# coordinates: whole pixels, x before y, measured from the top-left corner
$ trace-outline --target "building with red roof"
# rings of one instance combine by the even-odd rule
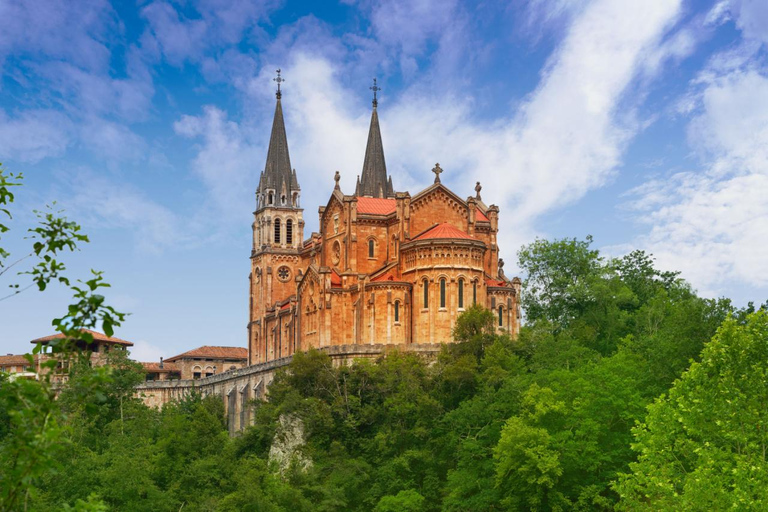
[[[461,197],[442,183],[440,164],[433,166],[434,183],[418,193],[396,192],[386,167],[377,104],[374,100],[363,165],[352,194],[342,193],[339,173],[334,174],[335,185],[326,204],[319,208],[319,230],[304,241],[299,172],[291,167],[280,93],[278,94],[266,161],[257,186],[251,257],[248,364],[277,360],[301,350],[335,345],[410,344],[452,342],[451,333],[459,315],[474,303],[494,310],[499,330],[518,333],[520,280],[505,277],[498,247],[499,207],[483,203],[479,181],[472,195]]]
[[[202,346],[161,361],[163,365],[172,364],[178,372],[181,379],[197,379],[241,368],[247,365],[248,355],[248,349],[241,347],[217,346]]]

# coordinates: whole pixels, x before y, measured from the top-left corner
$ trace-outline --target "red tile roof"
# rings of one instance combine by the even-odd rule
[[[483,213],[478,207],[477,211],[476,220],[478,221],[482,221],[489,222],[489,218],[487,217],[485,213]]]
[[[507,287],[508,285],[507,281],[491,279],[486,279],[486,284],[487,286],[496,287]]]
[[[291,302],[284,304],[280,307],[281,310],[285,310],[290,308],[291,306]]]
[[[474,238],[450,224],[446,223],[441,223],[429,229],[418,236],[413,240],[438,239],[467,239],[474,240]]]
[[[106,336],[105,334],[95,331],[87,329],[82,329],[79,331],[90,333],[96,341],[113,344],[117,344],[127,346],[133,346],[133,343],[119,338]],[[55,339],[63,339],[66,337],[61,333],[56,333],[58,334],[51,335],[33,340],[30,342],[34,344],[41,343],[45,344]]]
[[[236,347],[208,346],[203,346],[164,360],[170,362],[186,358],[195,358],[222,359],[247,359],[248,352],[246,348]]]
[[[340,275],[333,269],[331,271],[331,276],[330,280],[331,284],[331,287],[341,287],[342,285],[342,280]]]
[[[163,363],[163,368],[160,368],[160,363],[156,362],[143,362],[141,363],[145,371],[150,372],[161,373],[178,372],[179,369],[175,363],[164,362]]]
[[[23,365],[25,366],[31,364],[27,360],[24,355],[7,355],[5,356],[0,356],[0,366],[19,365]]]
[[[388,215],[396,210],[396,199],[362,197],[358,197],[357,208],[358,213],[384,215]]]

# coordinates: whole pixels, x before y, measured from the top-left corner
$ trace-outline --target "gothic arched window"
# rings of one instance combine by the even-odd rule
[[[500,306],[498,308],[498,323],[499,327],[503,327],[503,308],[504,307]]]
[[[274,220],[274,241],[275,245],[280,243],[281,236],[281,222],[279,218]]]
[[[445,308],[446,306],[446,279],[441,277],[440,282],[440,308]]]
[[[458,308],[464,308],[464,280],[459,278],[458,283]]]
[[[476,280],[472,282],[473,291],[472,289],[473,295],[473,305],[477,303],[477,280]]]
[[[292,234],[293,223],[292,219],[288,219],[286,222],[286,244],[288,245],[292,245],[292,241],[293,233]]]
[[[426,310],[429,306],[429,295],[428,282],[425,278],[425,280],[423,280],[423,306]]]
[[[374,258],[375,256],[375,243],[373,239],[369,239],[368,244],[368,257],[370,258]]]
[[[400,321],[400,303],[399,301],[395,301],[394,306],[394,320],[396,323]]]
[[[273,192],[270,191],[268,195],[268,204],[271,205],[274,203],[274,196]]]

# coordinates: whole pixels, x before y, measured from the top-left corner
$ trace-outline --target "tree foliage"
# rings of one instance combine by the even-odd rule
[[[273,379],[267,401],[252,403],[253,424],[235,439],[228,436],[222,397],[190,395],[159,410],[146,407],[132,392],[143,373],[124,354],[110,353],[110,366],[94,369],[73,343],[93,341],[82,329],[101,328],[108,334],[126,318],[109,306],[101,292],[106,285],[98,271],[87,281],[70,283],[59,255],[88,240],[78,226],[50,211],[32,231],[34,244],[27,258],[37,263],[18,274],[42,290],[53,281],[72,288],[74,302],[52,325],[66,336],[50,347],[55,357],[71,361],[68,385],[56,391],[48,378],[36,381],[0,379],[0,510],[157,511],[298,511],[637,510],[766,509],[765,452],[768,315],[752,306],[736,310],[728,300],[703,300],[675,273],[656,270],[651,256],[639,251],[608,260],[591,247],[592,239],[538,240],[520,250],[520,267],[526,271],[522,300],[528,320],[515,340],[495,330],[493,313],[475,305],[458,317],[453,333],[456,343],[446,345],[434,359],[398,352],[341,365],[319,350],[299,353]],[[299,422],[305,441],[284,461],[270,460],[270,450],[285,424]],[[0,217],[7,218],[21,177],[0,170]],[[0,265],[9,254],[0,250]]]

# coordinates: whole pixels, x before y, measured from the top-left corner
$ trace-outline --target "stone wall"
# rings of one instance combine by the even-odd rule
[[[146,405],[153,407],[160,407],[169,402],[181,399],[191,392],[196,391],[205,396],[213,395],[220,397],[224,404],[228,427],[231,435],[241,431],[252,422],[251,401],[265,399],[268,386],[272,381],[277,370],[286,366],[292,361],[292,355],[195,380],[189,379],[145,382],[136,387],[136,392]],[[367,345],[339,345],[324,347],[320,349],[329,354],[335,365],[343,365],[360,358],[374,358],[395,350],[417,353],[428,358],[434,358],[441,349],[442,344],[411,344],[407,345],[385,344],[371,344]]]

